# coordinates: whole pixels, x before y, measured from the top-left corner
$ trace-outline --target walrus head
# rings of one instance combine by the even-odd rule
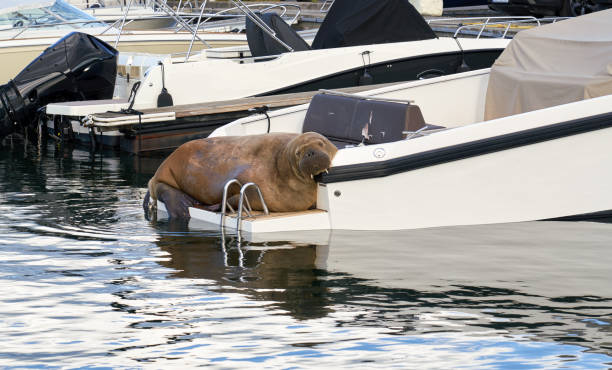
[[[312,180],[314,176],[327,170],[331,165],[332,160],[338,150],[330,141],[320,134],[312,132],[308,132],[300,135],[289,142],[288,147],[290,150],[290,155],[293,155],[293,162],[296,170],[303,179]]]

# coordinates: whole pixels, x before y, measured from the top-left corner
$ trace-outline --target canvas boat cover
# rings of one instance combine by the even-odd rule
[[[419,12],[406,0],[335,0],[319,29],[312,44],[312,49],[321,49],[362,45],[421,40],[437,38],[435,34]]]
[[[435,34],[419,12],[410,4],[409,0],[335,0],[318,31],[312,44],[312,49],[320,49],[397,42],[423,40],[436,38]],[[257,57],[279,54],[288,51],[265,32],[249,18],[246,18],[246,25],[247,41],[252,55]],[[311,48],[302,38],[275,13],[256,13],[262,21],[268,25],[275,33],[277,37],[296,51],[310,50]]]
[[[519,32],[492,66],[486,97],[485,120],[493,119],[605,95],[612,94],[612,9],[610,9]]]

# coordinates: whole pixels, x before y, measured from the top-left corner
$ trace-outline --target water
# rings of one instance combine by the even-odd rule
[[[46,367],[154,367],[185,366],[298,368],[331,367],[387,368],[391,366],[421,368],[610,368],[612,357],[612,224],[543,222],[391,232],[318,232],[273,236],[265,240],[238,240],[237,236],[166,222],[153,224],[143,219],[141,203],[147,181],[159,161],[107,153],[93,155],[86,151],[49,145],[38,148],[15,142],[0,149],[0,343],[0,364],[5,368]]]

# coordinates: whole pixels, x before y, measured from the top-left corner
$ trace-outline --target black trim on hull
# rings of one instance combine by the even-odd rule
[[[401,59],[388,60],[366,66],[367,70],[372,78],[371,84],[377,84],[418,80],[419,76],[434,77],[456,73],[462,61],[461,51],[456,51],[414,56]],[[361,85],[360,80],[364,72],[364,67],[360,66],[296,84],[265,92],[254,96],[266,96],[280,94],[314,91],[321,89],[335,89]],[[480,49],[464,51],[464,59],[471,70],[489,68],[504,49]]]
[[[332,183],[383,177],[455,161],[529,145],[606,128],[612,127],[612,112],[593,116],[540,127],[450,146],[378,162],[364,163],[335,167],[331,167],[328,173],[316,176],[316,181],[323,183]]]
[[[554,218],[542,220],[543,221],[589,221],[607,223],[612,223],[612,210],[606,210],[602,211],[568,216]]]

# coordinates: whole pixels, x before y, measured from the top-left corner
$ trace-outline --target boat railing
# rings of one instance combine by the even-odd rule
[[[127,7],[127,0],[67,0],[67,2],[82,9],[91,9],[89,10],[116,8],[122,15],[124,13]],[[129,8],[139,10],[146,9],[151,11],[154,13],[164,13],[164,11],[157,6],[154,0],[136,0],[134,4]],[[190,0],[184,1],[181,0],[176,8],[177,13],[184,11],[191,13],[193,11],[194,7]],[[162,1],[167,2],[167,0]],[[189,10],[185,9],[189,8]]]
[[[319,9],[321,13],[327,13],[333,4],[334,2],[334,0],[324,0],[322,5],[320,9]]]
[[[202,21],[207,0],[203,1],[200,7],[200,10],[195,27],[190,24],[195,20],[196,17],[186,20],[179,16],[172,8],[167,5],[166,0],[151,0],[161,8],[165,9],[169,15],[177,21],[178,26],[175,32],[185,29],[189,31],[193,36],[186,55],[185,61],[189,60],[194,42],[196,38],[204,43],[206,47],[210,47],[207,43],[198,36],[197,31],[206,23],[211,19],[218,16],[219,14],[223,15],[231,10],[238,10],[244,13],[244,17],[250,19],[265,32],[289,51],[293,51],[293,49],[277,37],[274,31],[269,27],[255,14],[254,10],[258,10],[262,12],[268,11],[274,9],[281,9],[281,16],[287,13],[287,7],[293,7],[297,9],[296,15],[290,21],[291,24],[297,20],[301,12],[301,7],[291,4],[252,4],[248,5],[244,4],[242,0],[230,0],[235,6],[229,9],[225,9],[208,16]]]
[[[224,185],[224,189],[222,197],[221,210],[221,227],[223,230],[224,226],[225,217],[227,213],[227,208],[229,208],[232,213],[236,211],[233,208],[228,202],[228,197],[229,187],[234,184],[242,188],[242,184],[239,180],[235,179],[231,179]],[[248,208],[250,208],[250,204],[247,202]]]
[[[260,201],[265,215],[269,215],[269,211],[266,203],[264,199],[261,191],[258,185],[253,182],[250,182],[245,184],[241,187],[238,208],[237,213],[236,228],[239,233],[242,228],[242,215],[244,210],[248,217],[252,217],[252,209],[249,202],[246,192],[250,187],[254,188],[257,193],[258,197]],[[248,206],[248,209],[244,207],[245,199]]]
[[[54,28],[60,26],[71,26],[75,29],[78,29],[77,25],[90,25],[106,27],[100,34],[104,34],[113,28],[118,29],[120,34],[125,26],[132,22],[132,19],[127,19],[127,16],[134,0],[130,0],[126,8],[123,1],[115,0],[120,7],[123,13],[123,17],[109,25],[103,21],[96,19],[81,19],[69,21],[60,15],[45,7],[41,8],[48,15],[53,17],[58,21],[50,23],[37,24],[33,22],[20,27],[16,27],[0,29],[0,32],[7,32],[16,31],[14,35],[6,38],[8,39],[16,39],[25,32],[32,29]],[[161,7],[155,5],[155,3],[166,3],[167,0],[136,0],[135,2],[147,8],[155,9],[158,12],[162,11]],[[99,0],[96,2],[103,6],[112,6],[112,0],[103,1]],[[159,16],[150,15],[152,16],[141,15],[138,19],[154,19]],[[75,4],[75,1],[71,1],[70,4]],[[93,0],[89,4],[95,4]]]
[[[286,16],[288,8],[295,8],[296,12],[291,19],[286,20],[287,23],[292,24],[298,20],[301,13],[301,6],[294,4],[280,4],[260,3],[255,4],[249,4],[248,7],[254,10],[262,13],[274,9],[280,9],[279,17]],[[222,15],[225,17],[240,18],[244,20],[245,16],[241,14],[226,14],[240,9],[238,7],[233,7],[224,9],[214,13],[202,14],[206,19],[201,22],[199,28],[204,27],[207,22]],[[189,22],[192,22],[198,17],[192,16]],[[183,29],[179,25],[178,30]]]
[[[123,12],[126,5],[124,0],[67,0],[67,2],[82,9],[93,8],[102,8],[117,7]],[[143,7],[148,8],[153,8],[151,0],[138,0],[138,4]]]
[[[432,28],[436,26],[448,27],[440,30],[444,32],[453,33],[453,37],[457,37],[461,34],[469,34],[474,35],[477,39],[485,35],[486,31],[494,30],[497,32],[488,32],[485,36],[489,37],[506,38],[511,30],[536,27],[545,24],[554,23],[560,20],[568,19],[565,17],[560,17],[538,18],[531,16],[496,16],[492,17],[474,17],[452,18],[434,18],[426,20]]]
[[[225,226],[225,219],[227,215],[227,208],[231,212],[237,214],[236,229],[240,232],[242,221],[242,214],[246,213],[247,217],[253,217],[253,210],[247,195],[246,192],[249,188],[254,188],[261,203],[264,215],[269,215],[269,210],[258,185],[252,182],[247,183],[243,185],[238,179],[230,179],[224,186],[221,205],[221,220],[220,224],[222,231]],[[240,187],[238,209],[234,210],[229,201],[228,195],[229,193],[229,189],[232,185],[236,185]]]
[[[298,9],[297,13],[290,22],[291,23],[298,19],[302,9],[299,6],[291,4],[252,4],[248,5],[244,4],[242,0],[230,0],[235,6],[229,9],[225,9],[219,12],[215,13],[215,15],[222,14],[231,10],[240,10],[244,15],[245,19],[249,18],[254,24],[260,28],[277,42],[290,52],[295,50],[277,37],[275,31],[265,24],[255,12],[258,7],[263,7],[260,12],[268,11],[274,9],[281,9],[281,16],[285,14],[287,10],[287,7],[294,7]],[[204,0],[200,8],[200,13],[194,29],[191,27],[190,22],[183,21],[180,28],[187,27],[193,35],[190,45],[186,54],[185,61],[189,61],[194,40],[197,36],[197,31],[204,24],[215,16],[209,16],[203,22],[204,11],[207,1]]]
[[[171,6],[167,4],[167,0],[149,0],[154,8],[162,11],[166,13],[169,17],[173,19],[185,29],[190,32],[193,36],[190,48],[196,38],[206,46],[210,48],[210,46],[204,39],[200,38],[196,31],[180,14],[180,9],[181,3],[180,1],[176,11]],[[125,20],[126,19],[133,0],[130,0],[126,9],[123,16],[119,34],[115,44],[116,46],[119,42],[119,38],[122,32]],[[201,7],[203,11],[207,1],[204,1]]]
[[[229,0],[236,6],[255,24],[259,27],[266,33],[287,50],[293,53],[294,49],[281,40],[276,36],[276,32],[272,29],[258,16],[246,5],[244,4],[242,0]]]
[[[390,102],[406,104],[414,104],[414,100],[404,99],[384,98],[386,97],[373,96],[347,93],[339,91],[333,90],[319,89],[318,92],[322,94],[329,95],[333,95],[338,96],[347,97],[360,100],[370,100],[375,101]]]
[[[231,10],[238,10],[243,13],[242,17],[247,17],[271,37],[289,51],[294,51],[291,47],[278,38],[275,32],[258,17],[255,11],[265,12],[279,9],[281,17],[287,13],[288,8],[294,8],[298,10],[289,23],[297,21],[302,9],[296,4],[269,4],[262,3],[246,5],[242,0],[230,0],[235,6],[230,9],[225,9],[213,14],[207,14],[203,23],[204,10],[208,0],[201,1],[200,11],[195,28],[191,24],[195,18],[187,19],[179,11],[186,6],[187,2],[180,1],[175,11],[165,0],[145,0],[144,4],[164,13],[177,22],[178,26],[175,32],[184,29],[193,35],[185,58],[188,62],[195,39],[201,42],[208,48],[211,46],[197,34],[202,25],[219,14],[223,15]],[[77,25],[99,24],[102,28],[105,22],[95,19],[81,19],[73,21],[67,21],[58,15],[47,9],[43,8],[50,15],[56,18],[57,22],[45,24],[38,24],[32,23],[19,27],[0,29],[0,32],[16,32],[6,39],[16,39],[26,31],[35,28],[51,28],[61,26],[73,26],[73,28],[78,29]],[[132,22],[128,15],[134,3],[143,3],[143,0],[129,0],[124,8],[123,16],[113,23],[108,25],[100,34],[104,34],[113,29],[118,29],[117,37],[114,43],[114,48],[118,45],[125,26]],[[104,1],[103,5],[107,5]]]
[[[401,131],[404,136],[404,140],[408,140],[426,136],[430,135],[437,132],[444,131],[450,129],[446,127],[431,125],[426,123],[424,126],[416,130],[412,131]]]
[[[11,36],[5,39],[16,39],[25,32],[32,29],[36,29],[53,28],[59,26],[76,26],[72,28],[78,29],[77,25],[92,25],[102,27],[107,25],[99,20],[77,20],[75,21],[64,21],[55,23],[45,24],[29,24],[22,27],[17,27],[2,29],[0,29],[0,33],[16,32]],[[108,27],[101,33],[105,33],[109,29]]]
[[[263,61],[268,61],[280,58],[284,54],[266,55],[253,57],[248,49],[244,50],[220,50],[214,49],[206,52],[206,59],[222,59],[231,61],[240,64]],[[187,55],[187,52],[178,52],[170,54],[173,63],[182,63],[194,61],[195,60],[187,60],[195,55],[193,54]]]
[[[51,29],[60,26],[73,26],[74,29],[82,28],[82,26],[88,26],[104,28],[99,34],[105,34],[112,29],[119,30],[118,26],[122,20],[120,19],[112,23],[106,23],[100,20],[86,20],[64,21],[54,23],[42,24],[30,24],[20,27],[4,28],[0,28],[0,34],[4,34],[14,32],[14,34],[2,39],[16,39],[26,31],[34,29],[44,29],[46,28]],[[139,20],[155,19],[159,17],[153,16],[139,16]],[[124,27],[133,22],[135,19],[126,19]]]
[[[292,24],[298,19],[302,9],[298,5],[292,4],[279,4],[259,3],[246,5],[245,6],[252,10],[258,11],[263,13],[275,9],[280,9],[279,17],[283,17],[287,12],[287,7],[293,7],[297,9],[296,14],[287,23]],[[206,0],[205,0],[200,8],[200,12],[195,29],[198,30],[203,27],[212,19],[236,10],[243,10],[238,6],[237,6],[222,10],[210,15],[206,15],[206,19],[202,20],[204,16],[204,8],[206,4]],[[185,59],[188,60],[192,50],[193,40],[192,40]],[[183,28],[182,24],[174,31],[177,32]],[[245,15],[235,15],[238,17],[245,18]],[[188,23],[192,22],[197,17],[193,17]]]
[[[170,18],[174,19],[178,26],[175,33],[183,29],[185,29],[193,35],[187,54],[187,60],[188,58],[195,40],[196,38],[208,48],[212,47],[204,39],[199,36],[197,31],[207,3],[207,0],[203,1],[200,7],[200,14],[198,18],[198,23],[195,29],[191,26],[190,21],[184,19],[184,14],[181,14],[181,6],[183,12],[187,4],[193,9],[190,2],[184,3],[180,0],[176,10],[171,7],[167,2],[167,0],[147,0],[152,7],[158,11],[162,11],[167,14]],[[115,47],[117,46],[124,28],[126,20],[132,4],[134,0],[130,0],[124,12],[122,19],[120,20],[119,33],[115,42]],[[119,20],[110,26],[115,27]]]

